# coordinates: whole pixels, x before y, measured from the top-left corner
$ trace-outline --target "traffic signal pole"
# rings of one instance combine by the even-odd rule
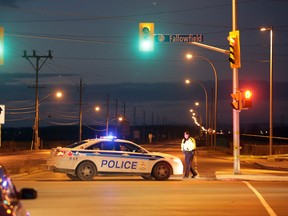
[[[242,110],[233,109],[233,156],[234,174],[240,174],[240,120],[240,111]],[[239,49],[238,50],[239,52],[235,52],[234,55],[236,54],[235,62],[230,64],[232,71],[233,79],[232,77],[233,90],[233,94],[235,95],[240,93],[239,87],[238,68],[240,67],[240,44],[238,40],[238,44],[237,45]],[[232,0],[232,30],[234,35],[237,30],[238,30],[238,26],[237,21],[238,23],[237,14],[237,0]],[[190,44],[194,45],[208,49],[225,54],[230,54],[231,48],[230,51],[229,51],[208,45],[203,44],[195,42],[191,42]],[[238,33],[236,37],[239,37]]]
[[[234,167],[234,174],[240,174],[240,125],[240,110],[233,109],[233,147]],[[232,0],[232,31],[236,31],[238,29],[237,18],[237,0]],[[233,94],[236,94],[239,90],[238,68],[234,68],[232,69],[233,77]]]

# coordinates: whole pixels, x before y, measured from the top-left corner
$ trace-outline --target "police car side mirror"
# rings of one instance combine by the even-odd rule
[[[36,199],[38,194],[36,190],[32,188],[24,188],[20,190],[19,194],[19,198],[22,199]]]

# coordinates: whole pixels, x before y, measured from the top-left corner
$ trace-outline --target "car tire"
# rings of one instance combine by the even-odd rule
[[[74,174],[67,174],[69,173],[66,174],[68,178],[69,178],[73,181],[79,181],[80,180],[78,176]]]
[[[172,172],[171,170],[171,166],[166,162],[158,162],[158,163],[154,165],[152,173],[152,175],[155,179],[159,181],[163,181],[169,179],[169,176],[170,178]]]
[[[153,178],[154,177],[150,174],[144,174],[146,175],[141,175],[142,178],[146,180],[152,180]]]
[[[89,161],[85,161],[81,163],[77,166],[76,173],[79,179],[83,181],[89,181],[93,179],[97,172],[97,170],[94,164],[95,163],[93,163]]]

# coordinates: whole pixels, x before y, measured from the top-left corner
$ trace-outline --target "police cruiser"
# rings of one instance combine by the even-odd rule
[[[89,181],[99,174],[131,174],[139,175],[146,179],[167,180],[172,175],[183,175],[183,165],[179,157],[167,154],[155,152],[150,152],[138,145],[130,141],[120,139],[103,137],[105,138],[84,140],[64,147],[53,148],[47,161],[48,170],[56,172],[65,173],[72,180],[76,180]]]

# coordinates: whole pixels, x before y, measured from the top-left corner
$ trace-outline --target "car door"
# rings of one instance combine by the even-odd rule
[[[115,142],[115,147],[116,149],[120,149],[118,153],[121,153],[120,157],[116,160],[122,172],[127,173],[150,173],[151,168],[150,166],[149,157],[151,157],[147,153],[137,146],[131,143],[127,142]]]

